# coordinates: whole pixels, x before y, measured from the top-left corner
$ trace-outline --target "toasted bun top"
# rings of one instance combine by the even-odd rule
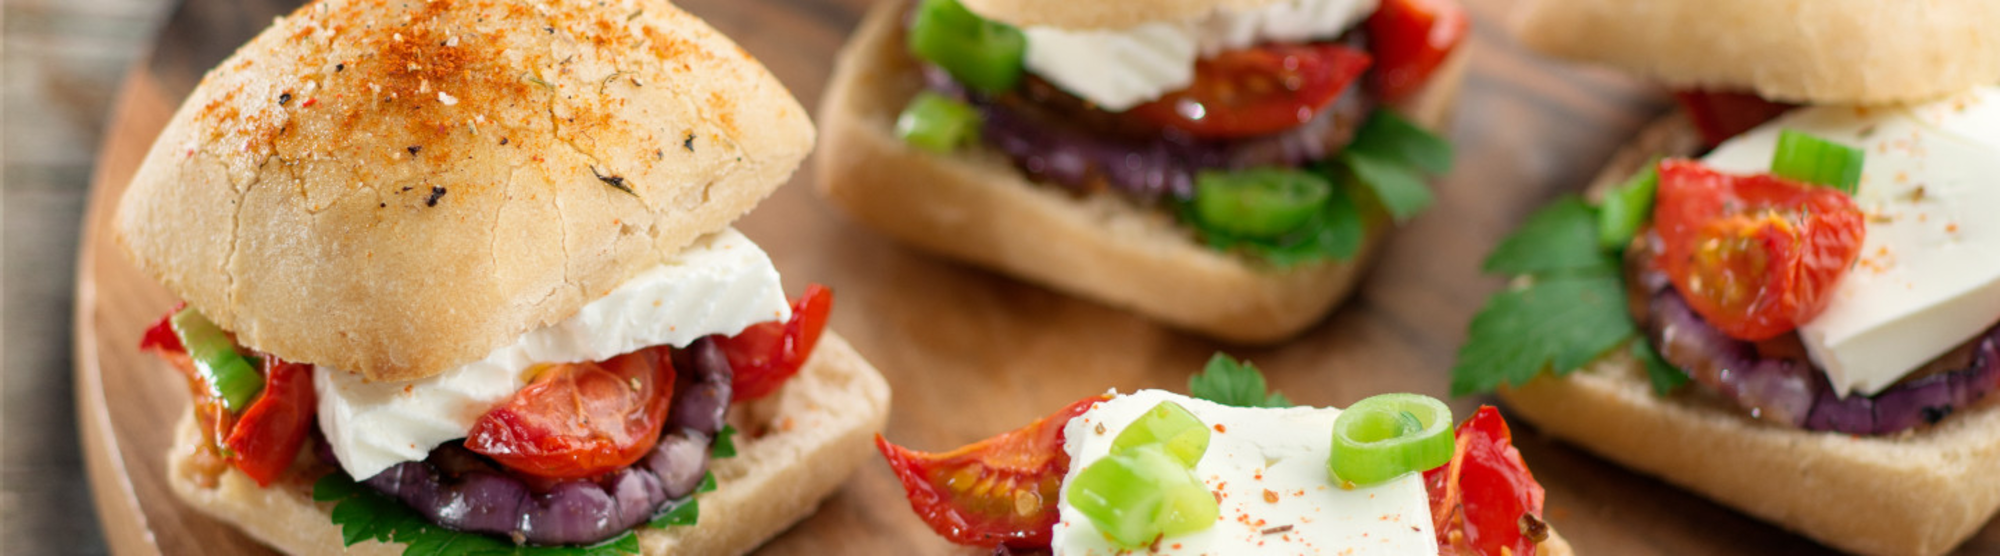
[[[702,234],[721,229],[782,184],[810,148],[814,133],[805,112],[778,81],[744,51],[696,18],[661,0],[532,3],[488,0],[320,0],[278,21],[206,76],[152,147],[122,202],[114,226],[135,263],[249,346],[292,360],[331,366],[381,380],[419,379],[479,358],[527,331],[561,320],[644,268],[661,263]]]
[[[1518,35],[1524,43],[1549,54],[1609,65],[1661,81],[1670,87],[1751,91],[1773,100],[1814,104],[1878,104],[1925,100],[2000,81],[2000,3],[1989,0],[1529,0],[1519,13]]]
[[[1189,20],[1207,15],[1217,10],[1240,11],[1276,3],[1282,0],[960,0],[968,9],[984,17],[1019,26],[1046,26],[1068,29],[1124,29],[1152,22]]]

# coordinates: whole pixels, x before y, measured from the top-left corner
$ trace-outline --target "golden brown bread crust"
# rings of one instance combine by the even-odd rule
[[[1081,199],[1059,188],[1032,183],[999,153],[985,150],[938,155],[909,147],[893,136],[892,121],[922,85],[912,59],[904,53],[898,23],[904,1],[878,4],[841,53],[819,114],[826,139],[815,166],[820,194],[864,224],[909,243],[1100,302],[1138,312],[1171,325],[1233,342],[1266,343],[1285,339],[1310,326],[1348,294],[1390,227],[1382,218],[1371,219],[1367,241],[1354,261],[1308,264],[1284,271],[1200,244],[1170,216],[1107,193]],[[1462,49],[1408,108],[1414,119],[1431,127],[1443,119],[1462,75],[1465,54]]]
[[[1638,362],[1619,352],[1562,378],[1545,375],[1519,388],[1501,390],[1511,415],[1619,464],[1650,474],[1836,548],[1858,554],[1927,556],[1946,553],[1974,533],[2000,509],[2000,480],[1992,472],[1992,462],[2000,460],[2000,408],[1991,402],[1954,414],[1932,429],[1888,437],[1864,437],[1784,428],[1747,418],[1740,410],[1693,388],[1666,398],[1654,395]],[[1685,120],[1676,114],[1653,126],[1615,158],[1597,183],[1617,183],[1656,155],[1688,155],[1700,141]]]
[[[821,500],[832,493],[858,465],[872,456],[871,436],[884,427],[891,395],[883,377],[836,334],[825,334],[804,368],[775,395],[731,409],[731,422],[750,433],[737,437],[738,457],[713,461],[719,489],[700,495],[702,517],[696,526],[640,530],[640,543],[646,556],[677,554],[745,554],[811,513]],[[293,554],[402,554],[402,546],[369,541],[342,550],[340,529],[330,521],[331,503],[314,503],[310,495],[313,478],[291,474],[269,488],[261,488],[234,468],[207,466],[194,450],[201,437],[188,413],[177,428],[177,443],[169,454],[169,482],[180,499],[209,516],[229,523],[278,550]]]
[[[531,330],[563,319],[632,275],[671,256],[697,237],[727,225],[784,182],[813,143],[813,131],[804,110],[760,64],[703,22],[661,0],[556,3],[545,6],[490,0],[321,0],[280,20],[207,75],[154,144],[118,209],[116,234],[136,264],[251,347],[289,359],[326,365],[383,380],[420,379],[475,359]]]
[[[2000,81],[2000,2],[1969,0],[1532,0],[1519,9],[1517,35],[1523,43],[1551,55],[1605,64],[1661,81],[1671,87],[1753,91],[1772,100],[1815,104],[1878,104],[1924,100]]]
[[[1019,26],[1048,26],[1067,29],[1124,29],[1147,23],[1182,21],[1205,16],[1217,10],[1240,11],[1272,4],[1279,0],[969,0],[961,0],[967,8],[987,18]]]

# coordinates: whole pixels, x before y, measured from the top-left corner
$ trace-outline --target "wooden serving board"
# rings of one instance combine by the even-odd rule
[[[1439,203],[1391,237],[1383,257],[1344,308],[1294,341],[1267,349],[1231,347],[1163,328],[1135,316],[902,248],[848,221],[812,195],[810,164],[738,226],[769,251],[794,292],[809,282],[827,283],[839,293],[832,325],[887,375],[895,393],[888,438],[919,449],[949,449],[1026,423],[1073,400],[1114,387],[1185,389],[1186,377],[1219,349],[1253,359],[1275,386],[1300,403],[1343,406],[1371,394],[1403,390],[1443,396],[1464,326],[1499,280],[1479,274],[1479,262],[1494,243],[1548,197],[1582,187],[1615,147],[1666,107],[1661,92],[1621,77],[1538,59],[1506,39],[1503,23],[1512,0],[1474,1],[1473,63],[1451,137],[1460,148],[1455,172],[1437,184]],[[121,94],[96,176],[81,247],[75,337],[78,408],[97,506],[110,544],[118,554],[266,554],[268,549],[180,504],[167,489],[164,460],[171,425],[186,408],[184,385],[175,374],[136,348],[141,331],[175,303],[172,295],[126,262],[106,226],[115,204],[153,138],[203,71],[300,0],[185,0],[162,35],[151,62],[135,70]],[[1518,426],[1516,440],[1548,494],[1548,519],[1585,555],[1810,554],[1826,549],[1644,477],[1637,476]],[[815,108],[829,74],[834,53],[867,7],[865,0],[683,0],[683,7],[705,18],[769,66],[807,107]],[[766,554],[973,553],[944,544],[913,516],[890,472],[877,460],[861,468],[818,513],[761,549]],[[2000,533],[1990,527],[1961,550],[1966,553],[2000,553]],[[1487,400],[1459,399],[1451,404],[1460,416]]]

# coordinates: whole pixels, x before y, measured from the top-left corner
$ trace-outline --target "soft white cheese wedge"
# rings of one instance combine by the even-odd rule
[[[790,309],[777,272],[765,252],[732,228],[701,238],[672,261],[642,272],[560,323],[529,332],[513,344],[495,350],[485,358],[433,377],[409,382],[367,382],[358,374],[318,366],[314,372],[319,424],[344,469],[355,478],[368,478],[397,463],[419,460],[443,442],[464,437],[478,418],[526,384],[525,371],[535,364],[597,361],[653,345],[683,346],[709,334],[732,335],[755,323],[789,319]]]
[[[1825,312],[1798,330],[1812,358],[1825,372],[1839,394],[1875,394],[1916,368],[2000,322],[2000,206],[2000,89],[1982,88],[1952,98],[1912,107],[1881,108],[1819,107],[1800,109],[1722,145],[1704,160],[1713,167],[1732,172],[1768,172],[1779,130],[1789,128],[1866,150],[1867,156],[1855,201],[1867,216],[1866,237],[1859,261],[1839,283]]]
[[[1376,486],[1346,490],[1329,483],[1327,468],[1333,424],[1341,410],[1304,407],[1276,409],[1230,407],[1158,390],[1144,390],[1103,402],[1066,424],[1065,450],[1072,459],[1064,481],[1065,486],[1086,467],[1106,456],[1113,440],[1130,423],[1163,400],[1180,404],[1212,429],[1210,445],[1194,471],[1220,499],[1219,522],[1200,532],[1161,539],[1155,552],[1143,549],[1137,553],[1176,555],[1430,555],[1438,553],[1426,490],[1419,474],[1410,474]],[[1052,543],[1055,556],[1107,556],[1126,553],[1108,540],[1067,500],[1062,501]]]
[[[1109,111],[1122,111],[1186,87],[1192,82],[1194,65],[1198,57],[1269,42],[1300,42],[1335,38],[1376,10],[1377,0],[1284,0],[1242,12],[1220,10],[1197,20],[1150,23],[1127,29],[1064,29],[1039,25],[1022,29],[1027,38],[1026,68],[1054,84]]]

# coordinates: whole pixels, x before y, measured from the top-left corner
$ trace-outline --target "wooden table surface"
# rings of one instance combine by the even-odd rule
[[[1234,348],[1159,327],[1130,315],[902,248],[846,220],[812,195],[807,170],[738,225],[768,249],[794,292],[809,281],[829,284],[841,293],[832,324],[885,373],[896,393],[888,437],[921,449],[948,449],[1016,426],[1105,387],[1184,389],[1185,376],[1217,349],[1252,359],[1296,402],[1342,406],[1376,392],[1411,391],[1441,395],[1466,321],[1500,281],[1478,274],[1479,261],[1495,242],[1545,199],[1581,187],[1615,147],[1666,108],[1661,92],[1626,78],[1539,59],[1506,39],[1503,24],[1510,0],[1474,0],[1473,62],[1451,138],[1460,147],[1457,170],[1437,184],[1439,203],[1392,236],[1382,259],[1344,309],[1292,342],[1265,349]],[[254,544],[185,509],[164,491],[158,434],[180,409],[179,384],[132,348],[141,327],[170,303],[163,289],[136,276],[100,231],[111,202],[164,119],[202,72],[297,0],[189,0],[171,18],[149,62],[137,68],[122,92],[102,156],[82,243],[77,312],[78,403],[108,543],[119,554],[260,553]],[[1584,554],[1813,554],[1825,549],[1667,486],[1590,457],[1521,426],[1516,441],[1549,494],[1548,519]],[[815,108],[831,69],[832,54],[869,4],[864,0],[685,0],[681,5],[727,33],[763,62],[810,108]],[[770,554],[940,553],[950,551],[911,515],[886,467],[872,459],[814,516],[764,548]],[[2000,553],[2000,533],[1988,528],[1961,552]],[[1484,399],[1459,399],[1452,405],[1463,416]]]

